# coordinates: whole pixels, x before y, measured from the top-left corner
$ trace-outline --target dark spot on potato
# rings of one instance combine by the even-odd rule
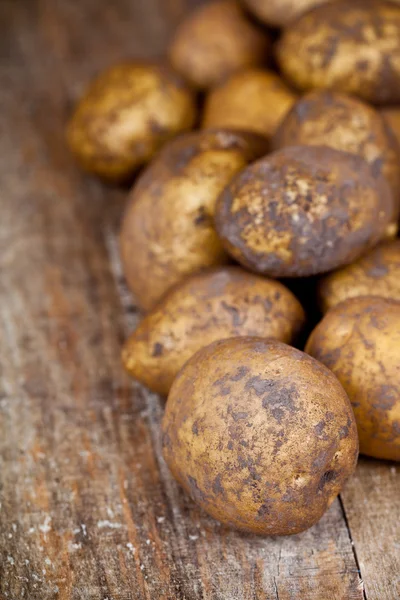
[[[249,414],[248,412],[236,411],[238,412],[233,411],[231,406],[232,405],[228,406],[228,412],[232,417],[235,422],[240,421],[238,420],[243,420],[247,418]]]
[[[231,450],[233,449],[233,442],[231,441],[229,441],[227,447],[230,451]]]
[[[272,506],[271,507],[272,503],[271,501],[265,501],[260,507],[257,512],[258,518],[262,519],[263,518],[270,514]]]
[[[340,428],[339,433],[339,438],[342,439],[347,438],[349,434],[349,428],[348,426],[344,426]]]
[[[285,412],[280,408],[275,408],[271,410],[271,412],[272,416],[277,420],[280,425],[285,414]]]
[[[323,431],[326,426],[326,422],[322,420],[316,425],[314,429],[317,436],[320,436],[323,432]]]
[[[158,343],[155,343],[153,347],[152,356],[155,357],[162,356],[164,347],[163,346],[162,344],[157,342]]]
[[[332,470],[327,470],[322,476],[318,485],[318,491],[322,491],[325,485],[330,482],[335,480],[337,478],[337,474],[336,472]]]
[[[245,387],[246,391],[250,390],[254,390],[256,394],[260,397],[268,391],[274,384],[274,380],[268,379],[263,379],[259,376],[254,376],[247,381]]]
[[[197,420],[193,423],[192,428],[192,432],[194,435],[198,435],[199,433],[198,425],[198,421]]]
[[[198,487],[197,480],[191,476],[189,475],[188,474],[187,479],[193,499],[199,501],[204,501],[205,499],[205,495],[203,491]]]
[[[221,495],[225,494],[225,491],[222,485],[221,480],[222,478],[220,474],[214,479],[214,481],[212,487],[213,493],[216,495]]]
[[[232,319],[232,326],[235,327],[241,326],[244,322],[246,318],[245,314],[241,316],[238,308],[234,306],[228,304],[224,301],[222,301],[221,304],[222,308],[228,312],[231,315]]]
[[[242,366],[238,368],[236,373],[230,377],[230,380],[234,382],[240,381],[242,379],[248,374],[250,368]]]

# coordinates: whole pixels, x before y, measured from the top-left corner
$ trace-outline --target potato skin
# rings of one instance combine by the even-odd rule
[[[151,309],[165,293],[170,288],[185,276],[205,268],[228,262],[227,256],[215,232],[213,220],[214,208],[218,196],[233,176],[251,161],[264,154],[267,148],[266,140],[256,135],[224,130],[191,133],[180,137],[168,144],[142,175],[132,190],[123,221],[120,239],[121,252],[125,275],[129,286],[140,306],[146,310]]]
[[[324,145],[361,156],[389,181],[396,203],[396,210],[395,221],[397,221],[400,205],[400,149],[394,136],[377,110],[362,101],[343,94],[327,91],[314,91],[299,99],[282,123],[277,132],[273,141],[274,148],[278,149],[286,146],[305,145]]]
[[[269,70],[258,68],[254,68],[241,71],[210,91],[206,100],[202,126],[206,128],[213,127],[225,127],[251,131],[270,137],[274,134],[280,123],[294,103],[297,97],[279,76]]]
[[[189,358],[202,347],[216,340],[232,336],[253,335],[275,338],[289,343],[295,340],[305,321],[304,311],[296,298],[288,289],[278,282],[250,274],[238,267],[223,267],[190,277],[174,288],[155,309],[146,316],[126,343],[123,352],[123,362],[129,373],[152,390],[163,395],[167,394],[178,371]]]
[[[324,313],[343,301],[349,298],[373,294],[380,297],[400,301],[400,239],[379,245],[355,262],[323,277],[318,283],[317,290],[320,307]]]
[[[246,531],[264,535],[285,535],[299,533],[316,523],[330,505],[354,470],[357,461],[358,445],[356,426],[350,403],[341,385],[329,370],[303,353],[277,341],[254,338],[234,338],[217,342],[201,350],[188,361],[175,380],[168,398],[163,423],[163,450],[165,459],[175,478],[201,507],[224,524]]]
[[[398,350],[400,346],[400,302],[369,296],[348,299],[334,307],[324,318],[311,335],[305,351],[330,368],[341,382],[351,401],[357,422],[361,453],[377,458],[400,461],[400,375]]]
[[[211,87],[221,82],[225,77],[229,76],[240,69],[265,63],[270,50],[270,41],[266,34],[248,20],[236,0],[218,0],[200,6],[190,14],[181,24],[176,31],[169,48],[169,59],[174,68],[194,86],[203,89]]]
[[[396,139],[396,140],[400,148],[400,107],[388,107],[381,110],[381,114],[385,122]]]
[[[244,0],[244,3],[253,14],[267,25],[275,27],[285,27],[291,22],[298,18],[304,13],[315,7],[333,0]]]
[[[327,88],[356,95],[374,104],[384,104],[400,102],[400,7],[388,2],[377,0],[350,0],[339,0],[316,8],[306,14],[286,29],[277,47],[277,58],[282,71],[287,79],[299,89],[304,90]]]
[[[167,66],[148,63],[130,62],[114,66],[100,74],[92,83],[77,105],[68,125],[67,137],[70,148],[83,168],[109,181],[122,181],[130,177],[137,168],[149,160],[167,140],[192,127],[196,117],[195,99],[193,93],[178,75]]]
[[[353,261],[383,239],[391,225],[393,213],[393,199],[387,182],[360,157],[326,147],[299,146],[282,149],[252,164],[235,177],[218,199],[215,217],[216,229],[228,252],[240,263],[250,269],[274,277],[303,277],[326,272]]]

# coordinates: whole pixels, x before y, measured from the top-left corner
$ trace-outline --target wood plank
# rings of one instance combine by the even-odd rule
[[[363,579],[368,600],[399,600],[400,596],[400,467],[394,463],[363,458],[359,462],[356,476],[352,478],[343,493],[342,498]]]
[[[108,189],[77,171],[64,144],[64,127],[70,105],[95,71],[126,55],[157,55],[164,46],[172,22],[179,18],[184,2],[156,0],[120,0],[99,5],[98,1],[38,0],[25,3],[4,0],[0,6],[0,55],[7,58],[0,65],[0,190],[0,325],[2,333],[0,351],[0,462],[2,487],[0,491],[0,599],[58,600],[214,599],[359,600],[363,595],[349,533],[340,504],[337,500],[319,524],[301,536],[279,539],[255,538],[228,531],[197,509],[171,478],[161,456],[159,426],[164,403],[128,380],[121,369],[119,354],[121,342],[138,318],[124,287],[114,238],[123,206],[123,193]]]

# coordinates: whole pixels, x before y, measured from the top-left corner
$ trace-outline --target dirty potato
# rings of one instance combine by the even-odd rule
[[[228,252],[239,262],[250,269],[274,277],[302,277],[326,272],[352,262],[384,238],[393,227],[393,198],[386,180],[360,157],[326,147],[298,146],[282,149],[250,165],[235,177],[218,199],[215,218],[217,231]]]
[[[375,104],[384,104],[400,102],[400,6],[392,3],[378,0],[339,0],[316,8],[308,12],[286,29],[278,45],[277,56],[281,69],[287,79],[300,90],[307,90],[317,88],[328,88],[353,94]]]
[[[378,111],[362,101],[343,94],[326,91],[314,91],[299,99],[282,123],[275,136],[273,143],[274,148],[298,145],[324,145],[361,156],[389,181],[396,203],[396,221],[400,207],[400,149],[396,139]]]
[[[294,295],[280,283],[251,274],[238,267],[225,267],[192,276],[176,287],[142,320],[137,329],[127,341],[123,350],[123,363],[130,374],[155,392],[166,395],[176,375],[187,359],[202,347],[216,340],[233,336],[252,335],[275,338],[289,343],[295,340],[304,323],[304,311]]]
[[[218,0],[201,5],[187,17],[177,29],[169,47],[169,58],[171,63],[179,73],[195,86],[199,88],[208,88],[217,84],[223,79],[240,69],[265,63],[269,54],[270,42],[266,34],[249,21],[243,13],[239,3],[235,0]]]
[[[110,181],[122,181],[128,179],[137,168],[149,160],[166,141],[180,132],[190,129],[194,123],[196,115],[195,98],[187,86],[169,67],[154,64],[132,62],[115,66],[102,73],[91,85],[77,105],[68,126],[67,135],[70,148],[84,169]]]
[[[326,312],[344,300],[354,297],[370,295],[372,293],[377,296],[400,301],[400,240],[396,240],[378,246],[355,262],[324,277],[318,282],[318,296],[321,309]]]
[[[275,27],[285,27],[291,22],[298,18],[304,13],[315,7],[334,0],[244,0],[245,4],[254,15],[267,25]]]
[[[350,402],[338,380],[329,370],[300,351],[276,341],[257,338],[234,338],[217,342],[201,350],[188,361],[175,380],[170,392],[163,421],[163,450],[166,461],[176,479],[200,506],[222,523],[246,531],[264,535],[284,535],[298,533],[317,523],[355,469],[358,451],[357,430]]]
[[[330,310],[312,334],[307,344],[306,351],[329,368],[338,377],[349,396],[356,418],[360,442],[360,452],[376,458],[400,461],[400,377],[399,358],[400,338],[400,302],[371,296],[348,299]]]
[[[251,134],[219,130],[191,133],[170,142],[143,174],[133,188],[123,221],[120,241],[122,258],[126,279],[140,306],[146,310],[151,309],[170,287],[187,275],[205,268],[225,263],[228,259],[214,230],[213,217],[217,197],[234,175],[250,162],[267,152],[266,141],[261,137]]]
[[[400,148],[400,107],[388,107],[381,110],[381,114],[383,117],[385,122],[390,129],[396,140]]]
[[[279,76],[272,72],[261,68],[253,68],[244,70],[234,75],[225,82],[210,91],[206,100],[203,119],[203,127],[227,127],[255,132],[270,137],[274,134],[278,126],[296,100],[296,96]]]

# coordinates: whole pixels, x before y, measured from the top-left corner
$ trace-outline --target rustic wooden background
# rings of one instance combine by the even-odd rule
[[[318,525],[302,535],[283,539],[261,539],[229,532],[200,512],[171,479],[160,453],[159,425],[163,407],[159,399],[131,383],[121,370],[119,355],[121,342],[134,325],[137,316],[121,277],[115,236],[125,196],[78,172],[64,144],[64,126],[72,105],[96,70],[127,56],[154,56],[161,52],[171,29],[193,1],[165,0],[1,0],[0,7],[0,502],[0,600],[162,600],[178,599],[237,600],[241,599],[288,600],[400,600],[400,502],[399,467],[363,459],[351,483]]]

